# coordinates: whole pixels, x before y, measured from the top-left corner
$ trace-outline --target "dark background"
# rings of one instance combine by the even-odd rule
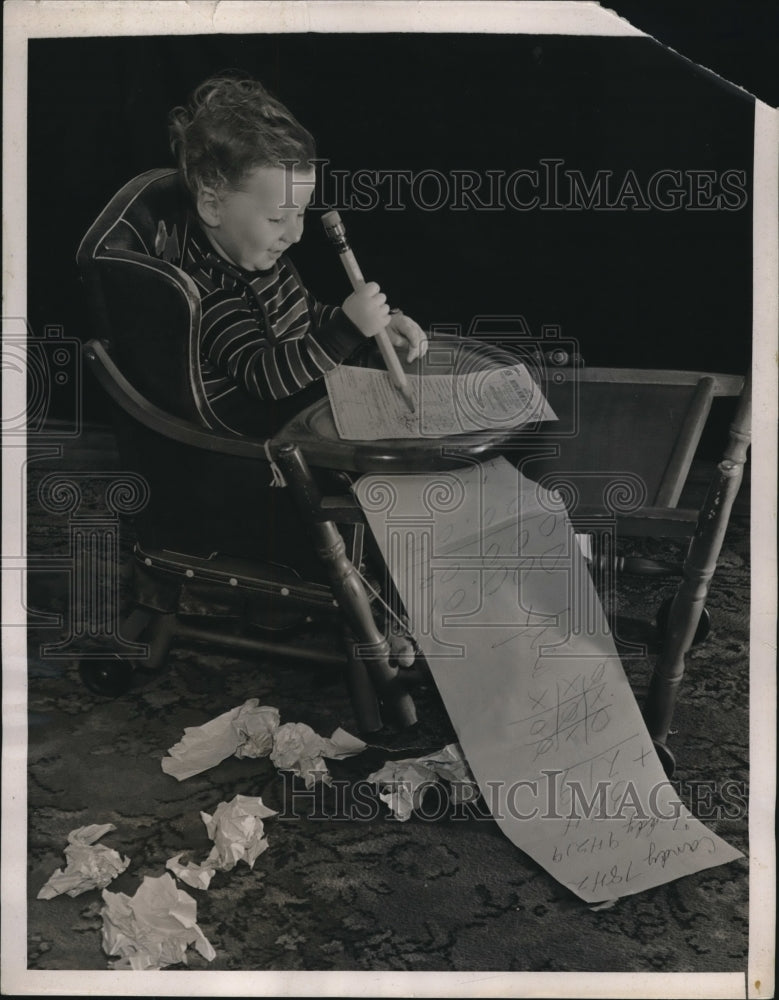
[[[749,199],[741,211],[518,211],[384,210],[344,213],[350,236],[366,277],[378,280],[392,301],[423,324],[459,323],[465,330],[477,315],[523,315],[534,333],[544,324],[560,324],[564,337],[576,339],[588,364],[744,372],[749,362],[751,336],[753,99],[649,39],[473,35],[315,35],[311,34],[30,40],[29,47],[28,317],[36,334],[52,323],[82,340],[91,334],[73,260],[80,238],[113,193],[134,174],[172,162],[167,146],[166,113],[208,75],[226,67],[239,67],[263,80],[314,134],[331,169],[488,170],[538,169],[540,159],[557,157],[589,179],[601,168],[613,171],[617,186],[630,168],[644,184],[655,170],[744,170]],[[294,257],[312,290],[325,301],[340,302],[350,290],[314,216]],[[87,415],[101,407],[87,395]]]
[[[725,79],[745,89],[771,107],[779,107],[779,74],[776,55],[779,42],[779,4],[772,0],[678,0],[608,0],[607,6],[632,24],[695,63],[708,68]]]

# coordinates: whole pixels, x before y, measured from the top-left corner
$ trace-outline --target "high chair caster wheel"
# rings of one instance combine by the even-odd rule
[[[665,640],[673,598],[668,598],[661,604],[656,616],[656,621],[657,635],[661,642]],[[710,633],[711,629],[711,617],[708,609],[704,607],[702,612],[693,638],[692,645],[698,645],[704,642]]]
[[[82,682],[93,693],[107,697],[117,697],[125,693],[131,688],[133,679],[133,666],[126,660],[108,658],[84,660],[79,663],[79,672]]]

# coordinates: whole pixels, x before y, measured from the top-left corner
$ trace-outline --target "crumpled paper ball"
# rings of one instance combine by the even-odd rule
[[[182,890],[177,889],[172,876],[165,874],[157,878],[146,876],[133,897],[103,889],[103,949],[109,955],[120,957],[108,965],[113,969],[156,970],[182,963],[187,964],[187,949],[191,944],[208,961],[212,961],[216,953],[197,924],[197,905],[194,899]]]
[[[220,802],[213,815],[201,811],[201,817],[206,826],[209,837],[214,841],[214,846],[200,868],[230,871],[239,861],[243,861],[251,868],[258,856],[268,848],[268,842],[264,835],[263,819],[277,815],[275,811],[265,806],[260,797],[251,797],[238,794],[229,802]]]
[[[187,852],[181,852],[166,861],[166,868],[170,871],[180,880],[192,888],[203,890],[208,888],[215,873],[215,868],[206,862],[199,864],[190,861],[186,864],[182,863],[181,859]]]
[[[419,759],[418,763],[434,772],[439,778],[443,778],[449,783],[452,802],[457,803],[474,801],[480,794],[480,789],[471,771],[459,743],[451,743],[438,752]]]
[[[242,704],[212,719],[200,726],[186,727],[181,740],[167,750],[170,756],[162,758],[161,765],[163,771],[181,781],[214,767],[230,756],[245,757],[265,757],[273,747],[273,735],[279,724],[279,711],[271,706],[259,706],[258,698],[250,698]]]
[[[268,756],[274,747],[274,736],[279,727],[280,715],[278,708],[270,706],[260,706],[257,699],[250,699],[241,708],[232,723],[240,741],[234,755],[239,758],[256,758]]]
[[[65,869],[56,870],[39,892],[37,898],[50,899],[64,892],[73,898],[94,888],[104,888],[130,865],[130,860],[109,847],[94,843],[108,832],[116,830],[115,824],[93,824],[75,829],[68,834],[69,843],[64,852],[67,862]]]
[[[469,768],[459,744],[449,744],[436,753],[418,758],[386,762],[381,768],[368,776],[367,780],[377,785],[380,790],[379,797],[389,808],[394,816],[401,821],[407,821],[419,804],[426,788],[442,779],[449,783],[453,803],[473,801],[479,794],[478,786]]]
[[[418,806],[426,788],[439,782],[435,772],[421,764],[416,760],[407,759],[398,761],[388,761],[378,770],[369,775],[367,780],[377,785],[380,790],[379,797],[389,808],[392,814],[399,820],[403,822],[407,821]]]
[[[327,748],[325,741],[309,726],[303,723],[286,723],[278,728],[274,736],[274,743],[270,758],[274,765],[281,770],[289,770],[303,777],[307,788],[312,788],[318,779],[329,784],[331,780],[327,767],[323,759],[323,754]]]

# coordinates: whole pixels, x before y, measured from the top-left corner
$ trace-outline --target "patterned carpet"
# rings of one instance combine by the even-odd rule
[[[197,922],[217,953],[210,963],[190,948],[188,968],[215,970],[489,970],[669,972],[737,971],[746,968],[748,937],[748,862],[742,859],[624,899],[612,908],[594,912],[508,842],[491,819],[434,804],[405,823],[391,820],[381,803],[362,821],[343,818],[351,804],[368,800],[361,781],[389,757],[417,756],[452,741],[455,735],[434,688],[423,680],[414,687],[421,722],[408,732],[383,732],[363,755],[329,763],[335,784],[312,794],[276,769],[269,759],[231,759],[181,784],[161,771],[160,759],[184,732],[253,697],[280,710],[282,722],[305,722],[326,737],[339,725],[354,733],[353,714],[340,677],[332,671],[243,658],[196,646],[173,648],[165,673],[142,677],[130,692],[113,701],[86,691],[74,662],[41,655],[40,644],[56,640],[56,628],[30,629],[29,689],[28,968],[102,971],[109,961],[101,946],[100,892],[40,901],[36,894],[54,870],[64,865],[63,850],[71,829],[93,823],[116,824],[102,841],[132,861],[110,890],[133,895],[144,875],[161,876],[168,858],[184,850],[200,861],[212,846],[199,814],[239,794],[258,797],[281,814],[264,822],[270,848],[253,865],[217,873],[207,891],[186,889],[197,901]],[[713,620],[713,634],[690,654],[672,743],[677,759],[676,781],[682,798],[695,814],[711,800],[722,816],[708,825],[747,854],[746,802],[734,803],[735,789],[745,793],[748,777],[749,508],[743,494],[731,520],[708,604]],[[640,632],[676,581],[623,575],[619,583],[617,613],[625,635]],[[69,551],[67,516],[42,511],[36,500],[38,482],[58,464],[30,466],[29,552],[52,555]],[[67,611],[67,576],[60,571],[30,574],[29,604],[35,611]],[[626,671],[639,699],[648,685],[652,653],[624,659]],[[681,560],[683,548],[675,543],[641,542],[623,550]],[[121,549],[126,555],[130,540],[124,532]]]

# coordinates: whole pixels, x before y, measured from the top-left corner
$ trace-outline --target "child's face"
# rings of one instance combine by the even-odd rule
[[[246,174],[237,189],[230,189],[218,195],[213,192],[202,192],[197,206],[212,241],[235,263],[248,270],[262,270],[270,268],[284,251],[300,240],[304,225],[304,213],[314,193],[315,177],[313,169],[302,167],[295,168],[275,167],[258,167]]]

